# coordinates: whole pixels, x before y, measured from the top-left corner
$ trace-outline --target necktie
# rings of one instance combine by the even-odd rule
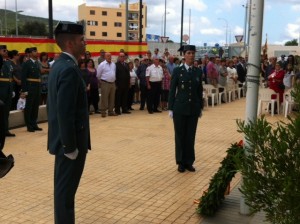
[[[188,72],[191,72],[192,70],[192,68],[190,66],[188,69]]]

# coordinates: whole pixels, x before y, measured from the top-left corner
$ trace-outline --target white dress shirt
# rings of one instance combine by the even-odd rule
[[[106,60],[102,62],[98,65],[97,72],[97,77],[99,80],[103,80],[107,82],[115,82],[116,78],[116,66],[114,62],[108,63]]]
[[[158,82],[162,81],[163,76],[163,72],[162,67],[158,65],[159,66],[155,66],[153,63],[151,66],[147,67],[146,72],[146,77],[149,77],[149,81],[152,82]]]

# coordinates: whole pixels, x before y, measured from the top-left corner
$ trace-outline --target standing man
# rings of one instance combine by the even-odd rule
[[[192,66],[195,59],[195,45],[184,45],[179,50],[184,52],[185,64],[174,69],[171,79],[171,83],[169,95],[169,105],[168,103],[169,116],[173,119],[175,134],[175,154],[179,172],[184,172],[186,169],[191,172],[195,172],[195,168],[193,166],[195,159],[195,151],[194,147],[196,130],[197,128],[198,118],[201,117],[203,104],[202,97],[203,92],[202,81],[202,70]]]
[[[144,110],[145,104],[147,100],[147,96],[148,92],[147,88],[146,71],[146,70],[149,65],[149,60],[151,60],[147,57],[144,57],[141,63],[136,72],[137,76],[139,80],[140,85],[141,99],[140,110]]]
[[[155,56],[154,58],[153,56],[153,64],[146,68],[146,77],[148,93],[147,102],[147,106],[148,112],[149,114],[153,114],[153,112],[163,112],[159,110],[158,109],[158,108],[160,101],[161,90],[162,86],[163,70],[161,66],[159,64],[159,58]]]
[[[0,70],[1,70],[3,63],[5,60],[8,54],[7,50],[7,46],[5,45],[0,45]]]
[[[13,78],[12,76],[13,68],[10,60],[6,60],[5,58],[6,58],[8,53],[6,47],[6,45],[0,45],[0,59],[2,64],[0,70],[0,99],[4,104],[4,119],[5,135],[9,137],[13,137],[16,135],[14,134],[9,132],[9,115],[11,107],[13,94],[13,82],[12,84]]]
[[[28,50],[30,59],[24,62],[22,66],[22,81],[21,79],[22,91],[26,96],[26,105],[24,111],[24,117],[28,132],[42,131],[42,128],[38,127],[37,124],[38,115],[41,93],[41,73],[40,66],[38,60],[38,53],[36,47],[28,48]]]
[[[106,111],[108,110],[108,115],[111,116],[116,116],[117,114],[113,111],[115,102],[115,94],[116,88],[115,84],[116,76],[116,65],[111,60],[111,55],[108,51],[105,54],[105,61],[103,61],[99,66],[98,64],[97,73],[97,78],[99,79],[101,87],[100,109],[102,116],[102,117],[106,117],[107,113]]]
[[[100,51],[100,56],[98,58],[98,65],[104,61],[105,59],[105,52],[102,48]]]
[[[57,45],[61,48],[62,52],[58,60],[54,63],[50,72],[48,87],[49,87],[47,104],[48,120],[48,151],[55,156],[54,183],[54,202],[55,224],[75,224],[75,219],[74,202],[77,189],[79,185],[85,163],[87,150],[91,149],[90,142],[89,119],[86,87],[80,71],[77,65],[77,60],[84,54],[86,44],[83,33],[83,26],[78,24],[65,22],[60,22],[54,30]]]
[[[219,76],[217,68],[215,63],[216,59],[215,56],[213,56],[209,58],[209,61],[206,67],[207,73],[207,80],[208,84],[214,85],[216,88],[218,84],[218,78]]]
[[[116,64],[116,79],[115,83],[116,83],[115,104],[115,113],[121,116],[121,112],[120,108],[122,109],[122,113],[124,114],[128,114],[132,113],[128,111],[127,105],[128,95],[130,83],[130,75],[129,68],[126,62],[125,61],[125,53],[120,52],[122,53],[119,54],[119,59],[117,63]]]
[[[176,66],[176,64],[174,62],[174,56],[172,55],[170,55],[168,59],[168,63],[166,65],[168,70],[170,74],[171,75],[172,75],[173,71]]]

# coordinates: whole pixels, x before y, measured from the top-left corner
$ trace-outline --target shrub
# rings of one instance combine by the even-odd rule
[[[285,123],[279,122],[273,125],[268,122],[264,117],[258,119],[254,122],[245,123],[244,121],[237,121],[239,131],[244,133],[246,142],[245,151],[240,156],[236,157],[236,161],[243,176],[243,184],[240,190],[245,196],[246,203],[250,208],[253,213],[264,211],[266,215],[266,219],[272,223],[285,224],[291,224],[300,223],[300,130],[300,117],[298,112],[294,117],[288,117],[289,121]],[[296,102],[300,104],[300,85],[297,85],[293,93]]]

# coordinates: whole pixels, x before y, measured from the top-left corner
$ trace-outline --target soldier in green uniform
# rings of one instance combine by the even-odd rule
[[[169,105],[168,103],[169,116],[173,119],[175,134],[175,151],[176,163],[178,166],[178,171],[183,173],[186,169],[191,172],[195,172],[195,168],[193,166],[195,159],[195,152],[194,147],[196,130],[197,128],[198,118],[201,117],[203,104],[202,97],[203,92],[202,79],[202,70],[196,67],[193,67],[193,63],[195,59],[195,45],[184,45],[178,51],[183,51],[185,62],[182,66],[174,68],[172,75],[169,96]]]
[[[13,85],[12,80],[13,82],[12,76],[13,66],[12,68],[11,61],[9,60],[4,59],[7,57],[7,52],[6,45],[0,45],[0,53],[1,57],[0,62],[1,60],[0,77],[0,100],[4,103],[5,111],[4,115],[5,125],[5,130],[6,136],[10,137],[14,137],[16,135],[14,134],[9,132],[9,115],[12,101],[13,93]]]
[[[22,64],[22,78],[21,76],[22,90],[21,90],[26,96],[26,105],[24,111],[24,117],[27,128],[27,131],[32,132],[36,131],[40,131],[43,129],[37,126],[38,113],[41,94],[41,73],[40,66],[38,60],[38,53],[36,47],[28,48],[28,50],[30,59],[26,61]]]
[[[81,71],[78,66],[77,61],[84,54],[86,44],[83,32],[83,26],[75,23],[60,22],[55,29],[55,40],[63,52],[53,65],[50,72],[48,82],[48,97],[47,101],[48,123],[48,149],[51,154],[55,155],[54,182],[54,202],[55,224],[75,224],[75,196],[84,168],[87,151],[91,149],[90,138],[88,104],[87,100],[86,87]]]

